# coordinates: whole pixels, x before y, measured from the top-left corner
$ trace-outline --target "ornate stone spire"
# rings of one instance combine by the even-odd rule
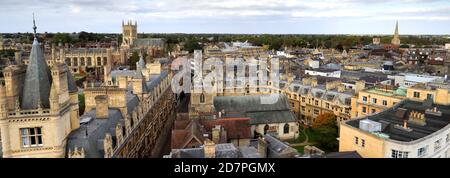
[[[391,39],[391,44],[396,45],[400,45],[400,41],[398,29],[398,21],[396,21],[396,23],[394,35],[392,41]]]
[[[44,55],[36,36],[36,29],[35,20],[33,14],[33,27],[35,35],[34,41],[32,47],[29,60],[25,76],[21,107],[24,109],[37,109],[42,105],[43,108],[49,108],[49,99],[51,83],[51,77],[49,69],[45,60]]]

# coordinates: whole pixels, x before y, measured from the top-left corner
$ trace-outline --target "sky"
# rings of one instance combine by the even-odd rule
[[[138,21],[138,33],[234,33],[257,34],[393,34],[396,20],[399,21],[399,34],[450,34],[450,0],[292,0],[0,0],[0,33],[32,32],[32,13],[35,13],[38,32],[78,32],[82,31],[102,33],[120,33],[122,20],[129,20]]]

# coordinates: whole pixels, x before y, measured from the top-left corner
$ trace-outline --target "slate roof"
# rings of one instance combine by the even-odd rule
[[[316,98],[318,98],[329,101],[334,101],[338,100],[341,104],[346,105],[351,105],[351,99],[354,94],[355,93],[347,91],[343,92],[339,92],[335,89],[331,90],[326,90],[325,86],[323,85],[319,85],[315,87],[313,87],[309,85],[304,85],[300,83],[293,83],[287,88],[291,91],[297,93],[301,95],[306,95],[310,94]]]
[[[165,43],[164,39],[158,38],[144,38],[142,39],[137,39],[133,42],[133,46],[153,46],[164,47]]]
[[[51,79],[50,71],[44,58],[43,52],[37,39],[35,37],[32,47],[28,66],[27,67],[23,91],[21,107],[23,109],[36,109],[40,107],[46,108],[50,108],[49,99],[51,83]],[[38,105],[41,104],[41,106]]]
[[[109,118],[105,119],[96,119],[96,109],[94,109],[81,116],[80,120],[91,118],[90,122],[85,123],[80,125],[80,128],[70,133],[67,139],[66,152],[70,149],[70,150],[74,150],[76,146],[78,149],[83,148],[87,157],[92,158],[104,158],[104,153],[103,142],[106,133],[110,133],[113,138],[113,146],[115,139],[115,128],[118,123],[124,124],[124,119],[119,109],[109,109]]]
[[[250,124],[254,125],[259,124],[278,123],[295,122],[296,118],[290,110],[290,108],[286,95],[273,94],[275,95],[259,95],[237,96],[220,96],[214,97],[214,107],[217,112],[224,110],[225,112],[225,117],[229,116],[233,117],[234,113],[242,116],[240,117],[248,117],[252,118]],[[270,101],[277,101],[272,104],[263,104],[262,101],[266,101],[266,99],[270,99]]]

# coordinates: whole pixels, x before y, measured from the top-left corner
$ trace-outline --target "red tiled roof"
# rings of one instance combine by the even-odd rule
[[[211,132],[213,128],[217,125],[221,125],[225,130],[227,133],[227,137],[228,139],[247,138],[251,138],[252,136],[250,121],[250,118],[225,118],[221,119],[217,119],[213,120],[209,119],[201,119],[199,124],[203,125],[205,130],[209,132]]]

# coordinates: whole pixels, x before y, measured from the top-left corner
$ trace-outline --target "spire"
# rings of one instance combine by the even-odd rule
[[[34,12],[33,15],[33,24],[34,36],[35,40],[36,38],[36,33],[37,27],[36,26]]]
[[[395,32],[394,35],[397,36],[398,36],[398,19],[396,22]]]
[[[22,104],[21,102],[22,109],[36,109],[40,107],[41,104],[43,108],[49,108],[49,98],[51,83],[51,77],[49,69],[45,60],[43,52],[37,39],[35,34],[35,37],[30,54],[29,63],[26,71],[23,90],[22,99]],[[33,16],[34,30],[36,35],[36,29],[34,17]]]

